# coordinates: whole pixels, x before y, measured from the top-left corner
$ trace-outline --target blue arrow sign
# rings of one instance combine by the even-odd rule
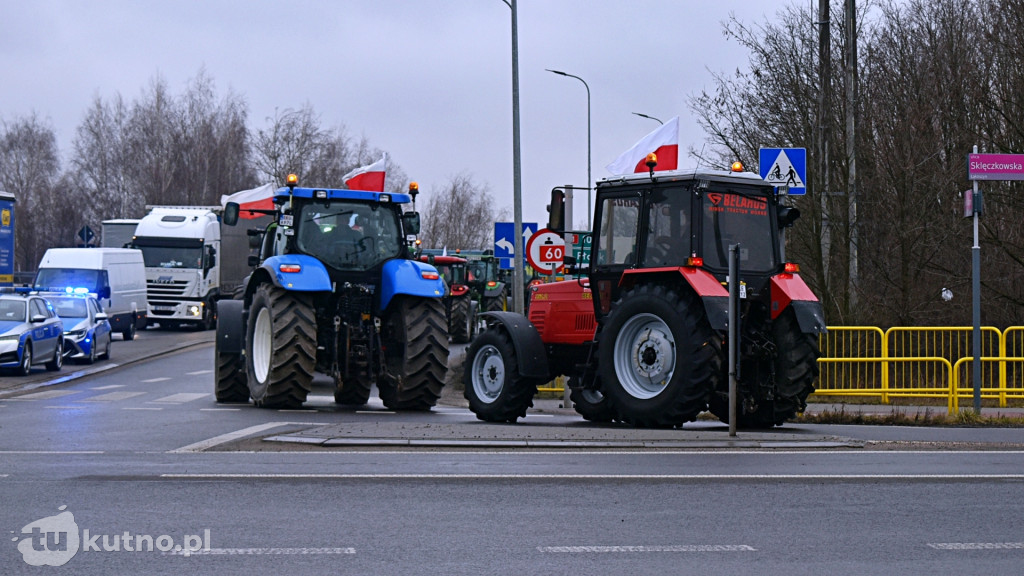
[[[506,258],[510,259],[514,256],[515,234],[515,227],[514,222],[496,222],[494,230],[494,255],[499,258]],[[522,244],[524,248],[528,240],[538,229],[537,223],[523,223],[523,240]]]
[[[760,176],[772,185],[779,187],[788,186],[788,195],[801,195],[806,194],[807,173],[806,168],[806,148],[759,148],[759,168]]]

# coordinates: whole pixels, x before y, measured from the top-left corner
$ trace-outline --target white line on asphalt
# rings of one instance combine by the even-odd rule
[[[242,409],[240,408],[201,408],[198,410],[203,411],[239,411]]]
[[[162,411],[164,408],[156,407],[122,407],[123,410],[133,410],[154,411]]]
[[[92,390],[105,390],[124,387],[126,385],[120,385],[112,384],[114,385],[109,385],[97,387],[89,388]]]
[[[658,552],[738,552],[757,551],[752,546],[746,545],[670,545],[664,546],[654,545],[652,546],[560,546],[538,547],[539,552],[552,553],[611,553]]]
[[[326,423],[302,422],[272,422],[248,427],[191,444],[169,451],[169,453],[184,453],[201,452],[209,448],[262,432],[269,429],[277,427],[294,425],[322,426]]]
[[[111,392],[75,401],[82,402],[112,402],[124,400],[139,396],[146,394],[146,392],[116,391],[118,392]]]
[[[30,400],[51,399],[78,393],[80,391],[72,390],[47,390],[23,395],[16,397],[9,398],[6,400]]]
[[[172,378],[166,377],[158,377],[160,378],[155,378],[151,379],[143,380],[140,382],[147,383],[153,383],[170,380]]]
[[[247,473],[243,474],[225,473],[186,473],[182,474],[161,474],[162,478],[193,479],[397,479],[446,479],[461,480],[512,479],[516,480],[537,479],[623,480],[865,480],[963,480],[1024,479],[1024,474],[872,474],[868,475],[828,474],[728,474],[722,475],[704,474],[502,474],[345,474]],[[179,452],[185,450],[179,449],[170,452]]]
[[[186,550],[164,552],[163,555],[186,556],[211,555],[349,555],[357,553],[355,548],[210,548],[212,549]]]
[[[83,454],[87,455],[92,454],[104,454],[104,451],[49,451],[41,450],[29,451],[23,450],[21,451],[11,450],[9,451],[0,451],[0,454],[7,455],[74,455]]]
[[[357,414],[396,414],[396,411],[376,410],[358,410],[354,412]]]
[[[156,399],[150,402],[161,403],[183,403],[192,401],[209,396],[209,393],[178,393]]]
[[[48,409],[73,410],[82,410],[86,408],[86,406],[78,405],[49,405],[44,407]]]
[[[1024,542],[1008,542],[1004,543],[927,543],[929,547],[940,550],[996,550],[1019,549],[1024,549]]]
[[[206,369],[207,370],[202,370],[190,372],[186,373],[186,375],[193,376],[207,374],[214,372],[212,370]]]

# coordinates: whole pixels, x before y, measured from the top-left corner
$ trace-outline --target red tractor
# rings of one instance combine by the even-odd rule
[[[453,343],[468,343],[475,334],[477,303],[473,301],[471,292],[467,282],[467,260],[463,257],[443,255],[421,255],[420,260],[431,264],[436,267],[444,279],[448,290],[443,300],[448,320],[448,330]]]
[[[784,260],[780,233],[799,217],[797,209],[782,205],[773,185],[739,167],[737,171],[668,171],[624,176],[597,182],[590,265],[581,279],[531,286],[529,318],[510,312],[484,312],[488,327],[468,348],[464,377],[466,398],[479,420],[514,423],[530,406],[538,385],[564,374],[575,409],[588,421],[619,422],[641,427],[674,427],[693,420],[706,409],[728,423],[728,259],[730,246],[738,244],[739,261],[738,426],[767,427],[781,424],[803,410],[818,374],[818,335],[826,330],[821,304],[798,274],[799,267]],[[550,229],[560,232],[561,197],[553,192]]]

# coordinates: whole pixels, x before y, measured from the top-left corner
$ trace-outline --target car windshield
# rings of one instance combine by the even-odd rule
[[[58,316],[66,318],[84,318],[88,316],[87,307],[85,299],[79,298],[48,298],[54,307]]]
[[[187,247],[161,246],[148,245],[137,243],[135,247],[142,251],[145,266],[151,268],[188,268],[197,269],[203,267],[203,250],[201,246]]]
[[[26,303],[18,300],[0,300],[0,321],[11,321],[24,322],[26,319]]]
[[[300,211],[299,218],[298,247],[301,252],[315,257],[330,267],[339,270],[367,270],[386,260],[400,256],[400,237],[397,213],[389,207],[352,201],[333,201],[329,203],[313,203],[304,205]]]
[[[702,234],[702,254],[706,267],[728,269],[729,245],[739,244],[740,269],[755,272],[769,272],[776,264],[774,255],[773,228],[769,215],[766,198],[730,193],[711,192],[704,196],[702,208],[703,213]]]

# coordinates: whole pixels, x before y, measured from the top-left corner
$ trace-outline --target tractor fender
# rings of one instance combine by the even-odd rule
[[[636,284],[643,277],[643,282],[650,282],[659,279],[673,280],[680,275],[700,299],[703,305],[712,329],[717,330],[726,330],[728,326],[728,291],[714,275],[700,268],[688,267],[665,267],[657,268],[630,270],[625,271],[620,283],[624,290]]]
[[[443,280],[435,267],[425,263],[412,260],[395,259],[386,262],[382,269],[380,304],[381,309],[386,309],[393,297],[400,294],[432,298],[442,298],[445,294],[445,285]]]
[[[819,334],[827,331],[822,306],[814,294],[798,274],[781,274],[771,278],[771,319],[775,319],[788,307],[793,308],[801,331],[806,334]]]
[[[332,289],[331,281],[326,268],[323,263],[311,256],[300,254],[286,254],[269,257],[262,263],[260,268],[266,272],[268,276],[275,285],[288,291],[328,291]]]
[[[241,354],[244,348],[245,335],[244,304],[242,300],[220,300],[217,307],[218,313],[216,333],[218,354]]]
[[[532,378],[548,378],[549,374],[546,350],[539,333],[524,315],[513,312],[495,311],[479,313],[479,316],[488,320],[496,321],[498,328],[505,331],[513,342],[518,366],[518,371],[521,376]]]

